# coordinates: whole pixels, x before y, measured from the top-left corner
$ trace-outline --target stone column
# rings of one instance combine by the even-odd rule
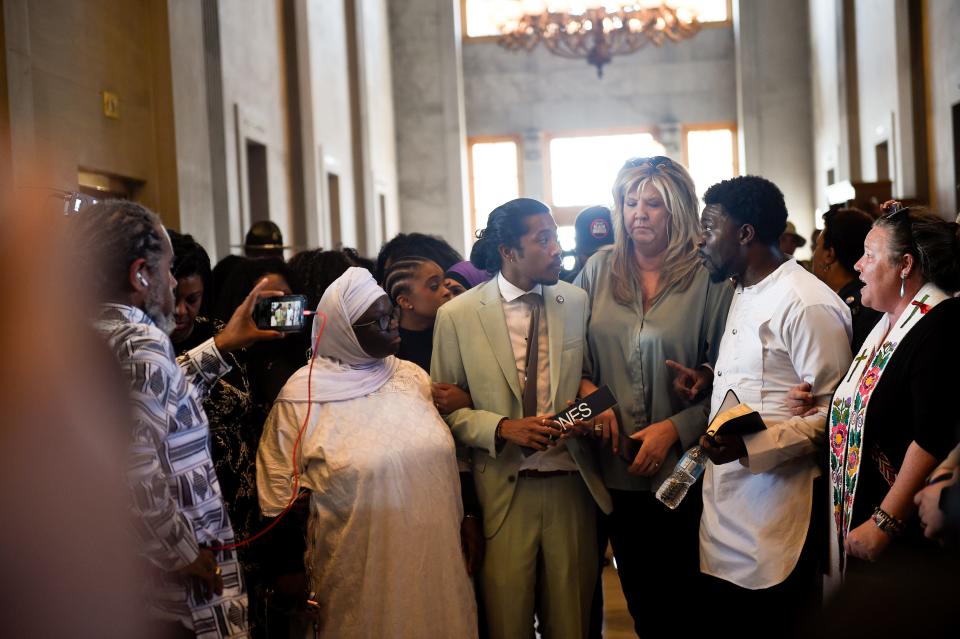
[[[400,221],[401,231],[439,234],[461,252],[468,246],[469,216],[466,151],[460,10],[459,0],[407,0],[389,3],[390,35],[393,58],[392,80],[395,110]]]
[[[756,174],[771,180],[783,191],[790,217],[801,235],[808,238],[814,227],[813,135],[809,38],[809,18],[806,3],[789,0],[738,0],[734,5],[740,162],[740,174]],[[806,255],[809,250],[808,246],[800,250]]]
[[[215,219],[209,126],[205,66],[196,62],[204,59],[203,6],[192,0],[169,0],[167,5],[170,43],[170,61],[175,129],[176,164],[181,230],[194,236],[197,241],[206,248],[212,259],[230,252],[226,237],[217,238]]]

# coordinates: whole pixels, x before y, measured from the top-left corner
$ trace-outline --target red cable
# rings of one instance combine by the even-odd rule
[[[277,525],[282,518],[288,513],[299,496],[299,483],[300,475],[297,455],[301,440],[309,420],[312,404],[310,396],[311,390],[312,370],[320,338],[324,331],[328,316],[319,311],[313,314],[322,316],[322,321],[313,344],[312,353],[308,371],[308,393],[307,412],[298,434],[293,450],[292,464],[294,469],[294,484],[289,502],[271,523],[265,528],[249,538],[226,545],[214,546],[209,549],[215,552],[229,550],[248,545],[264,535]]]

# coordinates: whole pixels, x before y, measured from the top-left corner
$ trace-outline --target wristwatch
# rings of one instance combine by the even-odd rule
[[[898,537],[903,533],[905,524],[900,520],[886,512],[882,508],[877,507],[872,516],[872,520],[879,529],[890,537]]]

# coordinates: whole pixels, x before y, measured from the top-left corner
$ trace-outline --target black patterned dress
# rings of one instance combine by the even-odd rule
[[[266,414],[251,401],[250,386],[245,368],[232,354],[223,354],[224,359],[232,366],[231,371],[219,379],[202,404],[210,425],[211,454],[224,499],[238,540],[246,539],[262,528],[256,486],[256,453]],[[213,337],[224,327],[218,320],[197,317],[191,335],[184,341],[174,345],[179,355]],[[249,572],[254,559],[249,549],[241,547],[239,551],[241,562]]]

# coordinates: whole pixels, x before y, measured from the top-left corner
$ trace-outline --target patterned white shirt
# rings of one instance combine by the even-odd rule
[[[149,612],[158,619],[181,622],[200,638],[247,637],[247,599],[235,550],[215,552],[224,583],[223,594],[206,601],[196,579],[181,576],[175,572],[197,558],[199,547],[233,543],[234,535],[210,456],[209,425],[201,404],[211,385],[230,369],[211,339],[185,354],[178,365],[170,339],[138,308],[116,304],[102,305],[96,327],[115,354],[124,377],[129,381],[133,421],[129,449],[127,476],[132,492],[132,505],[142,554],[156,569],[147,592]]]

